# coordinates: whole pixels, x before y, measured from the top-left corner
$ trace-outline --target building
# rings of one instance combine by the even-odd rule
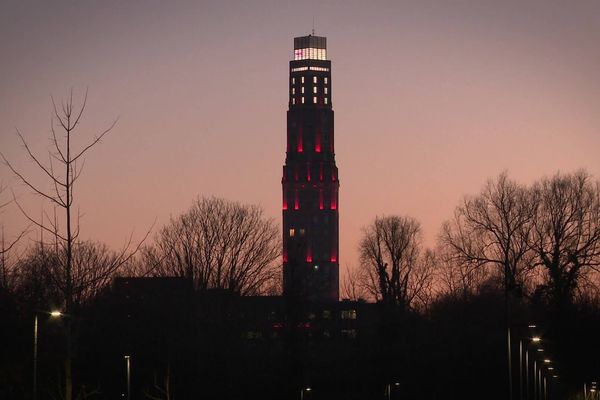
[[[294,59],[289,62],[289,108],[287,112],[287,149],[282,181],[283,197],[283,253],[284,295],[298,297],[305,300],[321,302],[338,301],[339,297],[339,204],[338,191],[339,187],[338,170],[335,163],[334,140],[334,113],[332,108],[331,61],[327,59],[327,45],[325,37],[310,35],[294,38]]]

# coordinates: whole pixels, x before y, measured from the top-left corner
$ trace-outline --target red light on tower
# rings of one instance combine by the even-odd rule
[[[302,130],[303,129],[299,128],[297,138],[297,151],[298,153],[302,153],[303,151],[302,132]]]
[[[319,206],[320,210],[323,210],[324,208],[324,204],[323,189],[320,189],[319,192]]]
[[[310,248],[311,247],[307,248],[306,262],[307,262],[311,263],[313,260],[312,252]]]
[[[320,153],[321,151],[321,132],[319,128],[316,133],[315,144],[315,152]]]

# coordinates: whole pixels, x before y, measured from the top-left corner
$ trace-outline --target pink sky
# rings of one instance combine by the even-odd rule
[[[450,216],[462,195],[478,192],[485,180],[505,170],[524,184],[545,175],[582,168],[600,178],[600,3],[596,1],[453,1],[367,2],[351,1],[293,2],[271,1],[66,1],[41,2],[6,0],[0,6],[0,150],[28,175],[39,173],[26,161],[14,132],[17,126],[40,153],[47,147],[51,111],[50,94],[62,99],[73,86],[78,94],[89,88],[88,109],[80,132],[87,138],[119,117],[115,130],[89,155],[76,195],[82,215],[82,236],[119,246],[133,230],[138,238],[157,218],[157,227],[187,208],[198,194],[263,205],[267,215],[281,223],[281,172],[285,155],[288,61],[292,57],[293,37],[310,33],[314,15],[317,35],[327,36],[332,69],[337,162],[340,172],[341,266],[358,264],[356,248],[364,225],[380,214],[410,215],[421,221],[427,243],[433,245],[441,223]],[[0,177],[34,213],[39,213],[40,203],[1,166]],[[25,220],[11,205],[0,214],[8,238],[26,224]]]

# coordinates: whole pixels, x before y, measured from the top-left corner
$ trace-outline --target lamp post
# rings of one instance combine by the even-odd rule
[[[312,390],[311,387],[305,387],[307,388],[302,387],[300,393],[300,400],[304,400],[304,394],[305,390],[306,392],[310,392]]]
[[[32,390],[33,396],[33,400],[37,400],[37,366],[38,344],[38,313],[36,312],[34,316],[34,332],[33,355],[33,385]],[[56,318],[60,318],[63,314],[59,311],[55,310],[49,313],[51,317]]]
[[[529,348],[532,343],[536,344],[541,341],[541,337],[535,335],[533,336],[528,336],[525,338],[522,337],[519,342],[519,375],[520,395],[520,399],[524,400],[524,396],[529,400]],[[523,352],[525,352],[525,385],[523,385]],[[527,326],[530,330],[536,328],[536,325],[531,325],[531,324]],[[528,340],[527,341],[525,347],[523,344],[524,339]]]
[[[388,383],[386,389],[387,395],[387,399],[390,400],[391,400],[391,394],[392,384],[390,383]],[[398,382],[394,382],[393,385],[397,387],[401,384]]]
[[[131,388],[130,369],[130,359],[131,359],[130,355],[125,355],[124,358],[126,361],[126,367],[127,383],[126,381],[127,387],[127,400],[131,400]]]

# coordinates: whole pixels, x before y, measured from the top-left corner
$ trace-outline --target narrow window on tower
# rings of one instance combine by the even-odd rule
[[[292,82],[293,86],[295,83],[295,79],[296,78],[292,77]]]
[[[317,102],[317,97],[315,97],[317,96],[313,97],[313,104],[316,104]]]
[[[294,193],[294,210],[299,210],[299,195],[297,189]]]
[[[303,151],[303,144],[302,127],[300,127],[298,128],[297,139],[297,151],[298,153],[302,153]],[[303,101],[304,103],[304,99],[303,97]]]
[[[328,84],[328,78],[326,77],[324,77],[324,84]]]
[[[301,101],[302,104],[306,103],[305,102],[305,98],[306,97],[302,96]]]
[[[321,130],[319,127],[316,132],[315,145],[315,152],[320,153],[321,151]]]
[[[305,88],[303,87],[301,87],[301,93],[304,94],[305,92]]]
[[[292,98],[292,104],[295,105],[296,103],[296,99],[294,98]]]
[[[283,190],[283,203],[282,208],[283,210],[287,210],[288,209],[287,200],[286,192],[287,191]]]
[[[290,229],[289,230],[289,237],[294,237],[295,235],[295,230],[296,229],[292,228]]]
[[[337,256],[333,250],[332,252],[332,256],[331,254],[330,262],[335,262],[333,263],[337,262]]]
[[[331,194],[330,209],[333,210],[337,210],[337,192],[336,188],[332,188]]]
[[[319,192],[319,209],[322,210],[324,209],[324,202],[323,189],[320,189]]]
[[[292,88],[292,95],[295,95],[295,88]]]
[[[310,247],[307,247],[306,260],[307,262],[311,263],[313,260],[312,251]]]
[[[305,80],[304,76],[302,76],[301,79],[301,83],[304,84]]]
[[[328,104],[328,99],[326,96],[324,99],[324,104]]]
[[[315,75],[313,78],[313,83],[317,83],[317,78]]]
[[[313,86],[313,93],[315,93],[316,95],[317,91],[317,87],[315,86]]]
[[[326,86],[324,89],[324,94],[328,94],[328,89]]]

